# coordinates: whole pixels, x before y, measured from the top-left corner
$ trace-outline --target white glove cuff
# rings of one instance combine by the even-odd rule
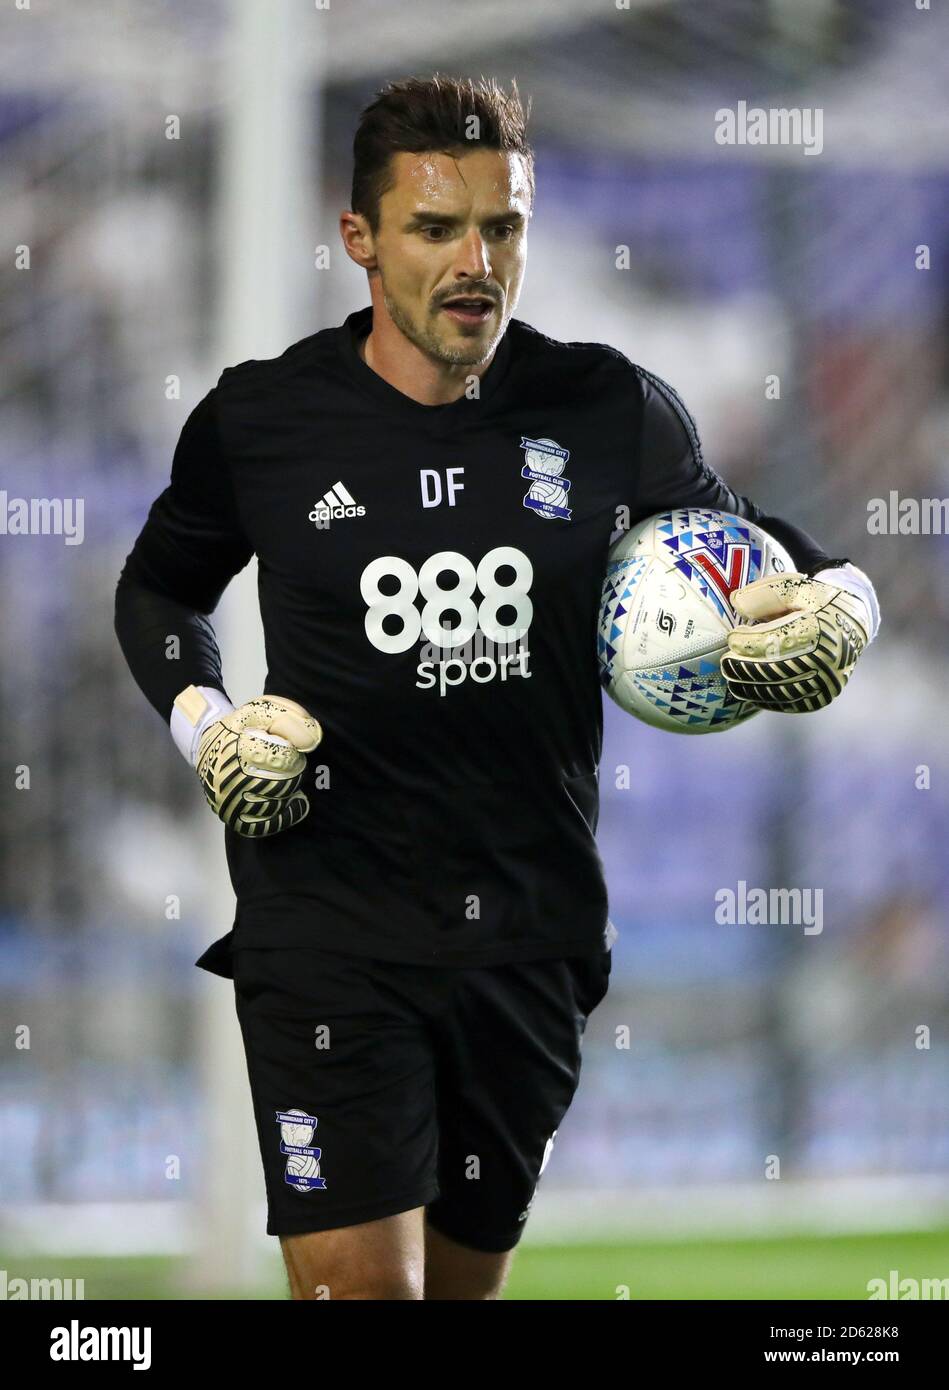
[[[811,577],[833,585],[864,601],[867,608],[870,620],[869,644],[877,634],[880,624],[880,610],[874,587],[868,576],[861,570],[848,561],[844,566],[822,570]]]
[[[172,737],[179,750],[192,767],[196,767],[198,748],[203,734],[211,724],[216,722],[235,708],[224,693],[215,688],[202,686],[190,686],[177,697],[171,714],[170,727]],[[197,697],[203,697],[203,704]]]

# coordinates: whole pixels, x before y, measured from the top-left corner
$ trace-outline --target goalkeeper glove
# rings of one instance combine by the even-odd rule
[[[842,692],[861,653],[877,633],[880,610],[869,578],[849,562],[810,577],[797,573],[777,573],[755,581],[732,594],[732,605],[740,617],[751,621],[751,625],[738,626],[728,634],[728,651],[721,660],[721,670],[733,697],[769,710],[800,713],[823,708]]]
[[[319,723],[294,701],[280,696],[262,695],[235,709],[219,690],[190,685],[175,698],[171,722],[173,738],[197,772],[207,801],[217,816],[232,830],[245,837],[265,837],[289,828],[304,819],[310,807],[306,796],[299,788],[306,766],[305,754],[316,749],[323,735]]]

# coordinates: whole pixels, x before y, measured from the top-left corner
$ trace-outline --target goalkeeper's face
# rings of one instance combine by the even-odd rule
[[[380,199],[380,227],[372,241],[386,309],[397,328],[427,356],[445,364],[477,366],[486,361],[494,351],[515,309],[525,269],[531,191],[522,157],[493,150],[477,150],[462,157],[438,152],[415,154],[400,152],[391,157],[393,185]]]

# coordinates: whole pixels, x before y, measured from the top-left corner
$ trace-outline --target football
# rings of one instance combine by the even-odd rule
[[[707,733],[731,728],[759,712],[757,707],[731,697],[720,670],[720,659],[727,649],[727,633],[741,621],[731,606],[731,593],[757,579],[778,572],[795,570],[793,560],[779,543],[750,521],[718,510],[682,509],[654,515],[625,533],[610,549],[600,608],[597,645],[601,681],[610,697],[625,711],[653,727],[686,734]]]

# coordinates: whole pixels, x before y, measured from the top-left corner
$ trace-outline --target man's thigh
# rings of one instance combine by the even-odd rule
[[[240,948],[233,952],[236,1007],[242,1033],[267,1194],[267,1233],[285,1238],[327,1233],[322,1249],[344,1251],[373,1248],[381,1241],[399,1244],[421,1219],[410,1215],[436,1196],[438,1139],[431,1038],[425,1029],[424,1002],[413,996],[413,976],[393,966],[389,974],[406,985],[402,992],[382,987],[371,962],[306,948]],[[344,1229],[359,1228],[359,1236],[329,1236]],[[389,1228],[385,1218],[406,1217]]]
[[[501,1252],[485,1252],[461,1245],[434,1228],[429,1220],[425,1222],[425,1274],[424,1283],[426,1300],[495,1300],[500,1299],[515,1250]]]
[[[498,1254],[512,1250],[523,1233],[538,1181],[552,1155],[554,1138],[579,1084],[582,1041],[588,1017],[607,993],[611,963],[610,951],[594,951],[587,956],[519,963],[460,971],[450,1007],[437,1022],[436,1077],[440,1147],[438,1169],[440,1194],[427,1208],[430,1227],[470,1250]]]
[[[424,1208],[417,1208],[378,1220],[337,1229],[280,1237],[293,1300],[420,1300],[424,1298],[424,1263],[425,1259]]]

